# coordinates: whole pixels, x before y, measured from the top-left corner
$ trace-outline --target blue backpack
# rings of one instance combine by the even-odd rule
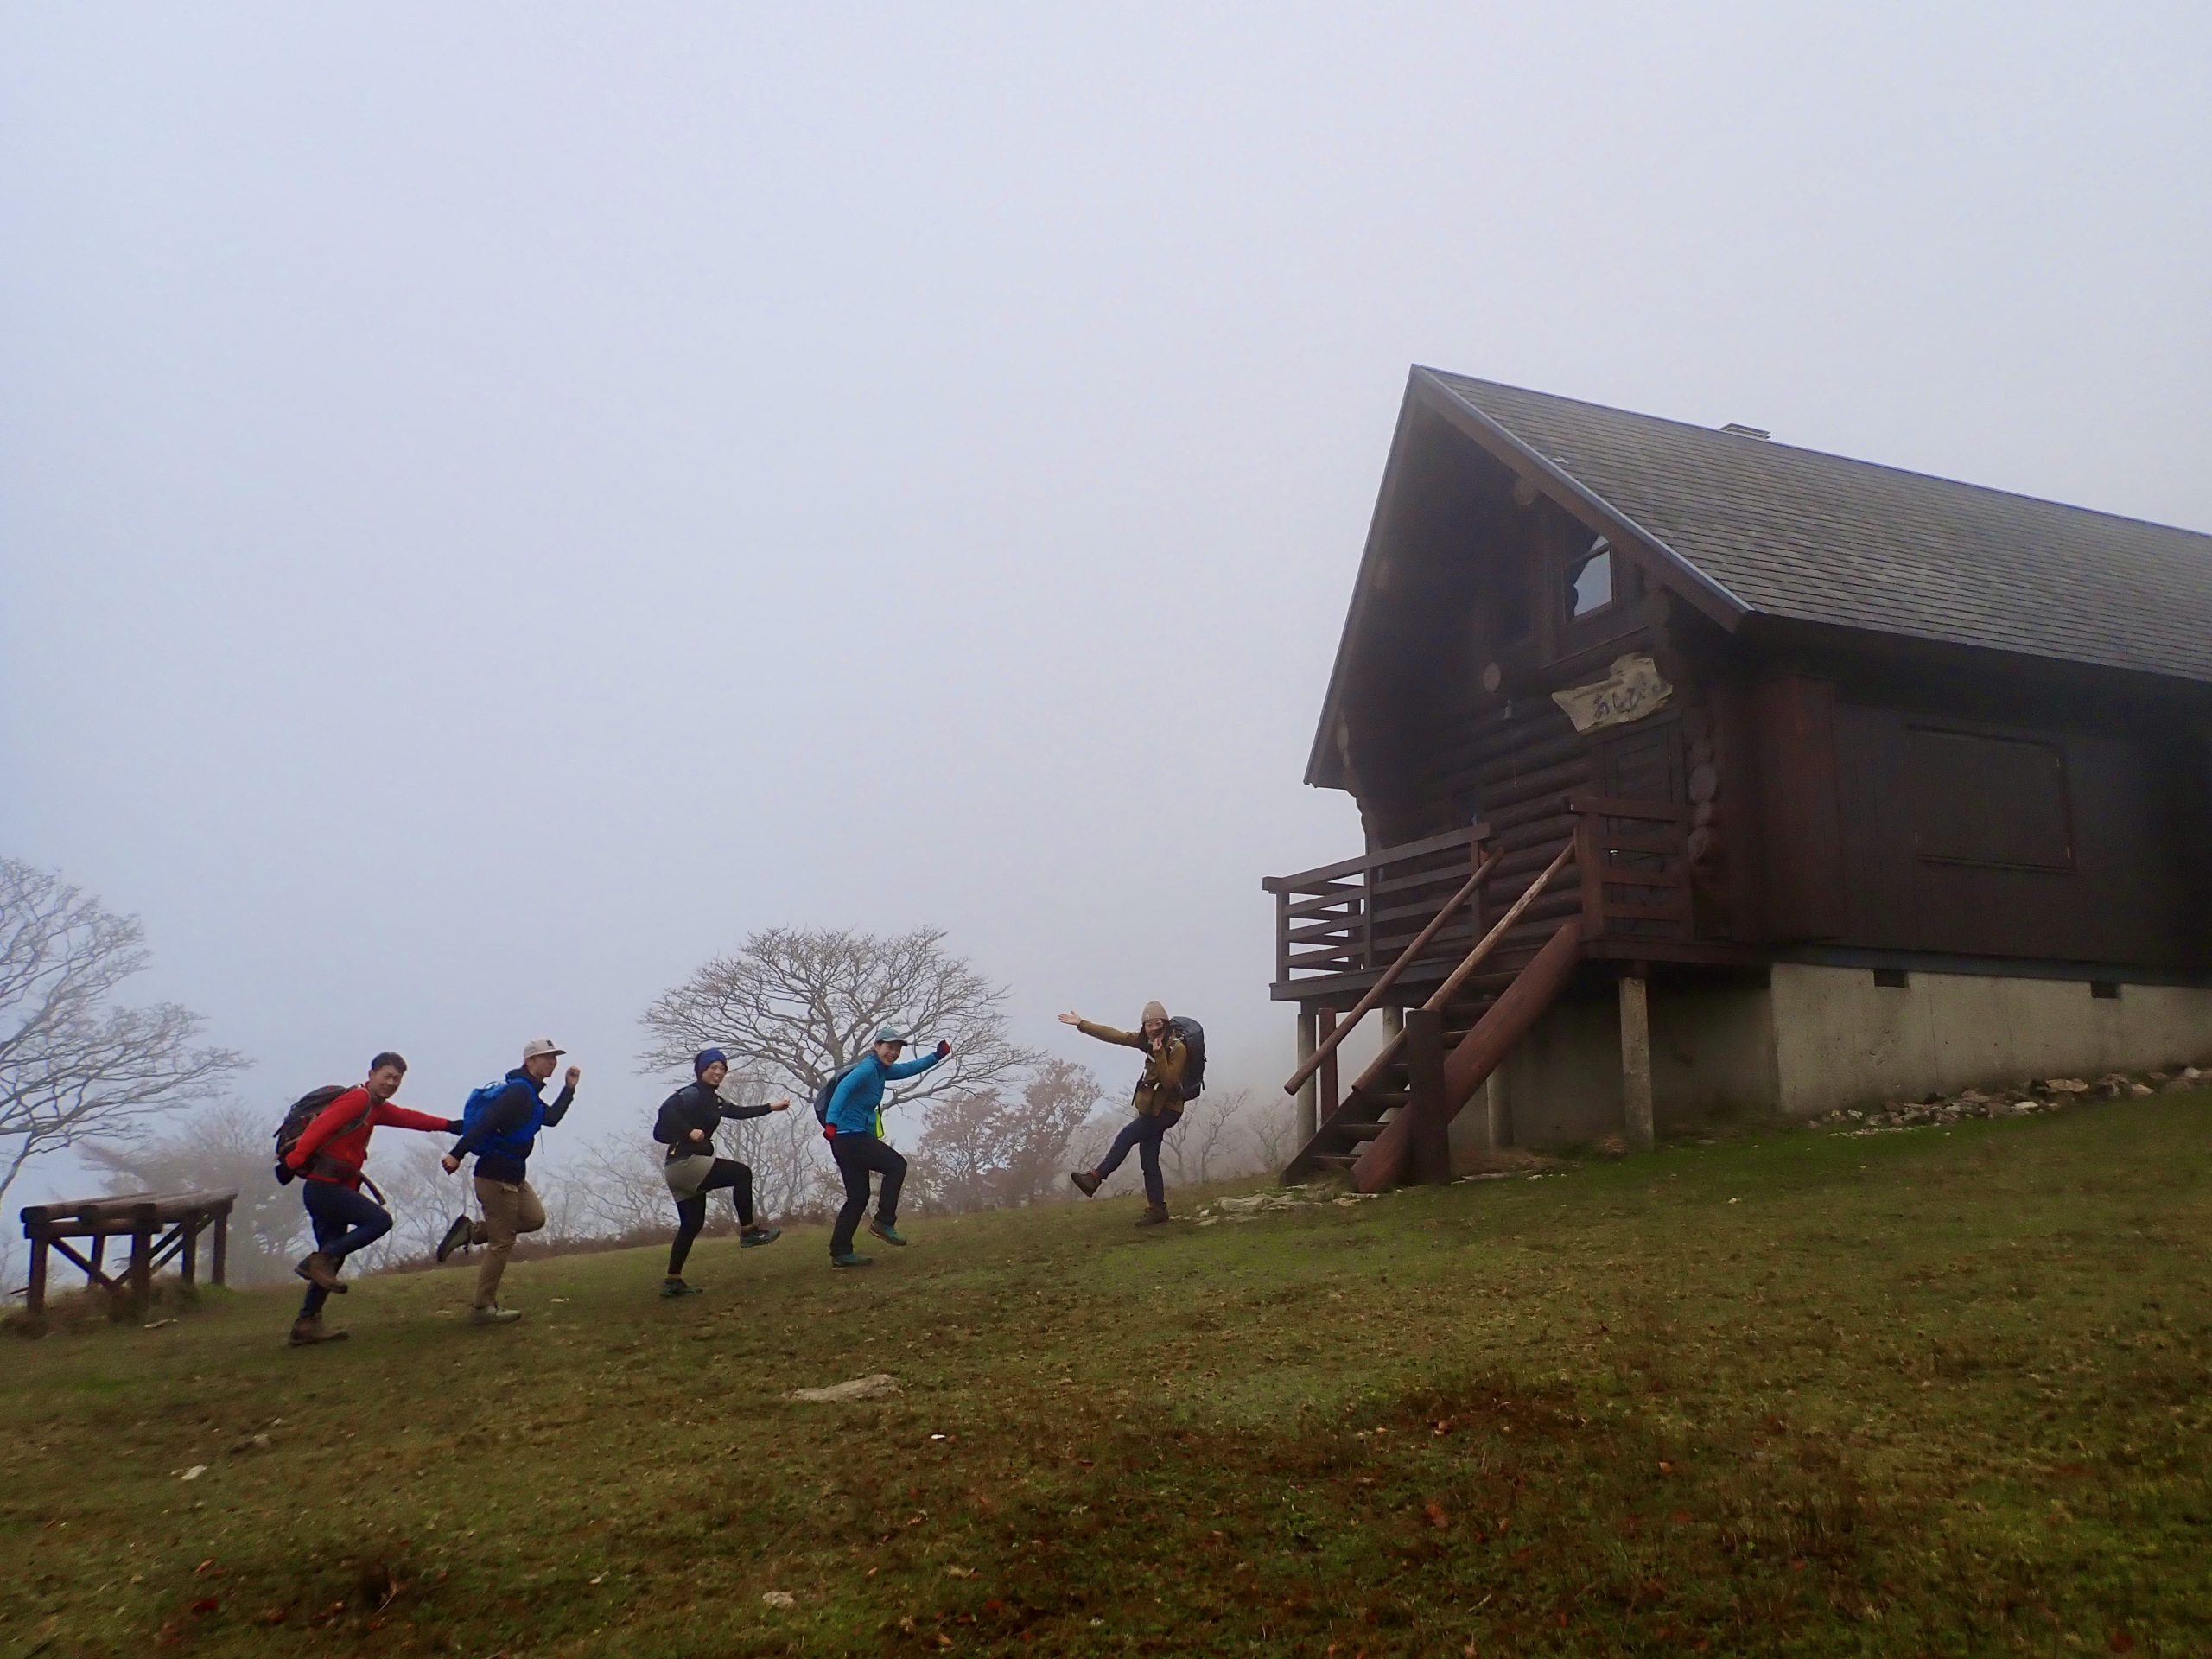
[[[518,1160],[526,1159],[543,1120],[544,1109],[542,1102],[534,1102],[535,1109],[528,1122],[520,1128],[480,1141],[475,1149],[480,1159],[486,1153],[506,1155]],[[514,1080],[505,1077],[474,1090],[467,1098],[462,1113],[464,1135],[474,1132],[486,1114],[504,1098]]]

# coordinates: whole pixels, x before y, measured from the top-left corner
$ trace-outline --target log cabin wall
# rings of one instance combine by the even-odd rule
[[[2206,747],[2189,716],[2171,702],[2082,695],[2016,666],[1948,671],[1893,662],[1830,661],[1816,671],[1768,676],[1752,690],[1764,879],[1757,935],[1775,944],[2193,973],[2212,967],[2207,925],[2212,916],[2200,851],[2211,830]]]
[[[1463,573],[1457,586],[1424,585],[1419,622],[1407,616],[1400,645],[1425,636],[1427,646],[1403,651],[1400,664],[1414,668],[1397,690],[1389,792],[1370,788],[1359,797],[1370,849],[1416,840],[1480,821],[1491,827],[1504,855],[1484,899],[1500,908],[1563,847],[1573,833],[1571,797],[1598,795],[1682,806],[1693,813],[1692,881],[1700,937],[1727,938],[1737,905],[1731,895],[1722,786],[1723,721],[1707,704],[1701,660],[1669,643],[1669,607],[1642,570],[1548,499],[1514,496],[1503,474],[1464,519],[1430,531],[1456,548],[1447,564]],[[1615,658],[1636,653],[1659,657],[1672,690],[1665,704],[1639,721],[1580,734],[1551,693],[1604,679]],[[1596,545],[1610,567],[1601,605],[1576,599],[1576,582]],[[1573,909],[1572,895],[1561,892],[1540,900],[1531,923]]]

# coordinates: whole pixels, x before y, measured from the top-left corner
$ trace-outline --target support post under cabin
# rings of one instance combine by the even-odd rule
[[[1427,1185],[1446,1185],[1451,1181],[1451,1162],[1444,1064],[1443,1016],[1440,1010],[1412,1009],[1404,1015],[1404,1054],[1408,1082],[1407,1109],[1414,1117],[1408,1166],[1413,1181]]]
[[[1319,1122],[1333,1116],[1341,1104],[1338,1052],[1333,1049],[1323,1061],[1319,1070],[1319,1088],[1317,1129]],[[1337,1010],[1325,1007],[1318,1012],[1317,1042],[1326,1042],[1336,1028],[1339,1016]]]
[[[1316,1078],[1309,1073],[1295,1094],[1298,1139],[1301,1146],[1318,1133]],[[1302,1071],[1318,1048],[1317,1018],[1314,1013],[1301,1007],[1297,1014],[1296,1042],[1298,1067]]]
[[[1619,1000],[1624,1105],[1626,1138],[1632,1149],[1647,1153],[1656,1146],[1648,996],[1648,969],[1641,963],[1619,980]]]

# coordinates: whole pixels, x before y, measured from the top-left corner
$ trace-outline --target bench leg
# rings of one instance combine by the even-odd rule
[[[128,1275],[129,1292],[134,1311],[141,1315],[150,1307],[154,1234],[149,1230],[142,1230],[132,1234],[132,1248]]]

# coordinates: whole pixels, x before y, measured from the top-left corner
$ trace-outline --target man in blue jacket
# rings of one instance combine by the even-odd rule
[[[471,1319],[480,1325],[505,1324],[519,1319],[520,1312],[499,1306],[497,1291],[518,1234],[542,1230],[547,1220],[543,1203],[527,1179],[527,1162],[540,1129],[559,1124],[573,1103],[581,1068],[569,1067],[563,1090],[549,1106],[542,1092],[564,1052],[547,1038],[525,1044],[521,1065],[507,1073],[497,1096],[470,1114],[470,1123],[442,1165],[448,1173],[457,1173],[463,1158],[475,1154],[474,1187],[482,1218],[456,1217],[435,1254],[441,1262],[462,1243],[488,1246],[478,1278]]]
[[[907,1039],[893,1027],[880,1028],[870,1052],[847,1070],[834,1090],[825,1113],[826,1128],[846,1195],[833,1231],[830,1249],[832,1264],[842,1268],[869,1266],[871,1258],[854,1253],[855,1233],[868,1201],[870,1172],[882,1175],[880,1194],[870,1231],[894,1247],[907,1243],[894,1227],[898,1201],[906,1168],[906,1160],[880,1139],[880,1108],[887,1084],[918,1075],[942,1062],[952,1052],[949,1042],[940,1041],[934,1052],[902,1064],[899,1058]]]

